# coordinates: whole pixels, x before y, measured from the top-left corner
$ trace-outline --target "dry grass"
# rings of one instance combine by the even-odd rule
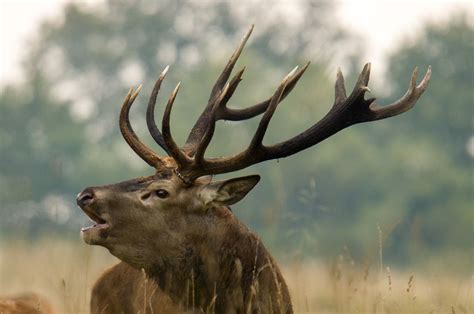
[[[415,273],[401,273],[389,268],[375,266],[370,269],[357,266],[351,259],[341,255],[333,265],[325,265],[315,262],[295,262],[282,268],[283,272],[291,291],[295,312],[331,313],[474,313],[472,293],[472,277],[462,278],[451,276],[444,269],[438,274],[421,276]],[[18,240],[13,242],[0,243],[0,295],[10,294],[18,292],[33,291],[46,297],[63,313],[87,313],[91,287],[96,278],[109,266],[117,262],[104,248],[86,246],[80,241],[63,241],[56,239],[44,239],[33,244]]]

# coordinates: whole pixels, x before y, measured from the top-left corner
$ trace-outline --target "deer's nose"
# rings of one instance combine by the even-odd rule
[[[77,195],[76,200],[77,204],[82,207],[83,206],[91,205],[94,201],[94,193],[92,189],[93,188],[87,188],[81,192]]]

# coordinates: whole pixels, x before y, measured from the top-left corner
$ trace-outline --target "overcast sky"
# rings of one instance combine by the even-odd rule
[[[338,14],[339,22],[351,30],[364,35],[371,47],[369,58],[380,70],[383,66],[383,56],[396,45],[399,39],[412,36],[417,32],[426,20],[434,21],[446,19],[449,14],[460,7],[474,17],[474,1],[469,0],[340,0]],[[64,0],[0,0],[0,87],[10,81],[16,81],[21,80],[20,61],[27,46],[27,41],[35,32],[43,19],[58,17],[63,6],[70,1]],[[90,6],[102,0],[91,0],[87,1],[79,1]]]

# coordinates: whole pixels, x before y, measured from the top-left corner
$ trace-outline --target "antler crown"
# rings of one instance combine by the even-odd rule
[[[388,105],[381,107],[375,102],[375,98],[365,99],[365,93],[370,91],[368,86],[371,64],[367,63],[362,70],[351,94],[347,97],[342,72],[338,68],[335,86],[335,100],[333,106],[323,118],[305,131],[285,141],[269,146],[262,143],[266,130],[278,104],[290,93],[309,66],[309,61],[300,69],[296,67],[284,77],[271,97],[253,106],[243,109],[234,109],[226,106],[239,84],[245,68],[239,70],[229,82],[229,77],[253,29],[253,24],[243,38],[214,85],[207,105],[193,127],[183,148],[178,146],[171,135],[170,126],[170,116],[172,107],[180,87],[179,82],[168,99],[162,122],[162,133],[154,121],[154,111],[158,93],[169,68],[165,68],[154,85],[147,107],[146,120],[149,131],[156,143],[164,149],[176,164],[176,173],[186,183],[191,183],[200,176],[233,172],[263,161],[286,157],[315,145],[350,125],[379,120],[398,115],[411,109],[426,89],[431,76],[431,65],[421,81],[417,86],[417,68],[414,69],[407,92],[398,100]],[[255,133],[247,148],[240,153],[227,157],[205,158],[205,152],[214,134],[216,122],[220,120],[228,120],[237,121],[249,119],[263,113],[262,117]],[[137,136],[130,125],[129,116],[130,108],[141,89],[141,85],[137,89],[131,88],[124,100],[120,115],[120,130],[125,140],[138,155],[151,166],[156,168],[169,167],[169,158],[161,157],[143,143]]]

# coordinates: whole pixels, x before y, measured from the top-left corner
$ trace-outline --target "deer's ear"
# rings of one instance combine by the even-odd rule
[[[245,197],[246,194],[258,183],[260,179],[260,175],[252,175],[243,177],[235,178],[224,181],[211,182],[204,187],[201,192],[201,196],[203,199],[206,205],[214,204],[217,205],[231,205],[236,203]]]

